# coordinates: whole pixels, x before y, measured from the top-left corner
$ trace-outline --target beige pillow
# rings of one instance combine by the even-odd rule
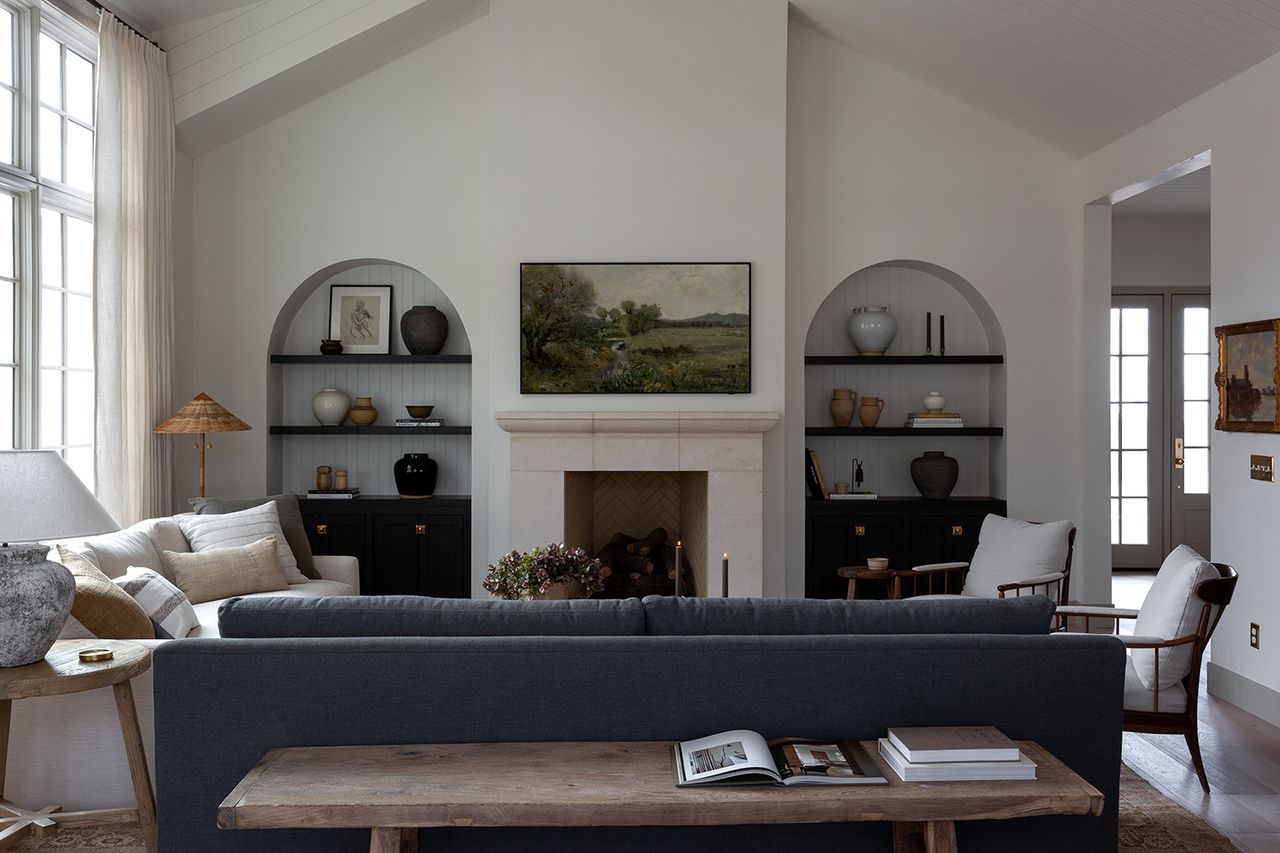
[[[286,590],[288,583],[277,558],[277,544],[275,536],[267,536],[251,544],[189,553],[181,553],[165,550],[161,550],[161,559],[176,584],[193,604],[253,593]]]
[[[71,617],[87,631],[98,639],[154,639],[155,635],[151,621],[141,606],[87,559],[72,550],[58,546],[59,559],[75,578],[76,588]]]

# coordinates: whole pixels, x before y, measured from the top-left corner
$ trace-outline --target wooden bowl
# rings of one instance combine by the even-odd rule
[[[433,410],[434,406],[428,405],[406,405],[405,407],[410,417],[423,419],[428,418]]]

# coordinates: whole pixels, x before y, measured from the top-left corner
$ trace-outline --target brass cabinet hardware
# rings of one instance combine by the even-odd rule
[[[1180,437],[1174,439],[1174,466],[1175,470],[1180,470],[1184,469],[1184,439]]]
[[[315,526],[315,531],[317,535],[328,535],[328,525],[323,523],[317,523]]]
[[[861,525],[854,525],[854,534],[857,536],[864,536],[866,531],[865,526]]]
[[[951,534],[954,536],[964,536],[964,529],[962,525],[953,525],[951,528]]]
[[[425,535],[427,531],[427,524],[415,524],[415,535]]]

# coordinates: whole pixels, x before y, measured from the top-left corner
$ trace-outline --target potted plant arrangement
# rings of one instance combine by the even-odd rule
[[[497,597],[507,600],[554,600],[590,597],[603,590],[604,584],[600,574],[601,565],[599,560],[591,559],[582,548],[569,548],[562,544],[554,543],[544,546],[538,546],[527,552],[513,551],[489,566],[489,570],[482,587]]]

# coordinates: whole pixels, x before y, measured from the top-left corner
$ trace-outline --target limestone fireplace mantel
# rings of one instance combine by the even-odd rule
[[[566,476],[584,472],[633,471],[697,472],[706,474],[705,546],[693,571],[702,579],[701,591],[714,596],[721,594],[719,563],[722,551],[731,554],[731,593],[736,596],[758,596],[763,594],[763,434],[775,426],[780,416],[775,412],[711,411],[667,412],[561,412],[509,411],[494,414],[499,426],[511,435],[510,470],[510,547],[521,549],[567,538]],[[570,495],[568,503],[577,504],[578,498]]]

